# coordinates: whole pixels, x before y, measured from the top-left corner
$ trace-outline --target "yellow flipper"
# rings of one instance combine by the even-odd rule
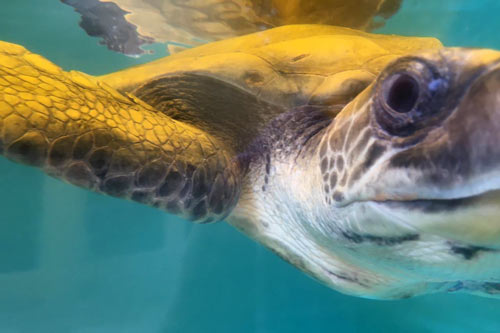
[[[235,204],[239,193],[239,185],[237,171],[231,160],[233,153],[215,138],[195,127],[172,119],[131,95],[125,96],[94,78],[78,72],[66,72],[42,57],[31,53],[22,47],[14,44],[0,42],[0,152],[11,160],[41,168],[50,175],[92,190],[154,206],[197,222],[209,222],[223,219]]]

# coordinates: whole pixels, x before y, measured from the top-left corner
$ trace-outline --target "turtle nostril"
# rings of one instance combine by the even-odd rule
[[[394,111],[398,113],[406,113],[412,110],[416,104],[418,100],[420,92],[419,85],[415,78],[408,74],[396,74],[392,79],[388,80],[388,86],[386,92],[386,102],[389,107]]]

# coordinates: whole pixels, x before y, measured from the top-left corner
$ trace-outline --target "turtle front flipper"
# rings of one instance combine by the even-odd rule
[[[209,222],[223,219],[236,203],[239,192],[238,170],[231,160],[232,154],[215,138],[195,127],[172,119],[131,95],[125,96],[87,75],[77,72],[65,72],[47,60],[17,45],[0,42],[0,152],[11,160],[41,168],[50,175],[91,190],[148,204],[197,222]]]

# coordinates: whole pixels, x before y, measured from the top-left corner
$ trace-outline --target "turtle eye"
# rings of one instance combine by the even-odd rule
[[[399,113],[407,113],[415,107],[419,98],[420,92],[419,82],[410,74],[403,73],[401,74],[396,74],[386,80],[384,84],[385,101],[388,107],[392,109],[392,111]]]
[[[375,119],[380,127],[388,134],[403,137],[409,136],[435,122],[446,115],[442,112],[449,85],[449,79],[446,74],[441,73],[441,69],[422,59],[413,57],[403,58],[389,66],[380,76],[375,86],[372,108],[374,112]]]

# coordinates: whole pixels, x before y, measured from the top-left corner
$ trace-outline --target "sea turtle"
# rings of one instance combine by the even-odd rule
[[[370,30],[383,24],[385,19],[393,15],[400,7],[402,0],[230,0],[61,0],[75,9],[82,17],[80,25],[89,35],[102,37],[101,42],[113,50],[130,55],[139,55],[145,52],[139,46],[154,42],[167,43],[170,54],[186,47],[195,46],[208,42],[233,37],[284,25],[309,23],[342,26],[364,30]]]
[[[319,25],[290,25],[201,46],[160,60],[97,78],[73,71],[67,72],[16,44],[0,43],[0,152],[11,160],[35,166],[53,176],[94,191],[147,204],[200,223],[225,220],[316,279],[343,292],[366,297],[388,299],[440,291],[460,291],[493,296],[500,292],[500,211],[499,196],[500,144],[500,51],[443,47],[437,39],[378,35],[344,28]]]

